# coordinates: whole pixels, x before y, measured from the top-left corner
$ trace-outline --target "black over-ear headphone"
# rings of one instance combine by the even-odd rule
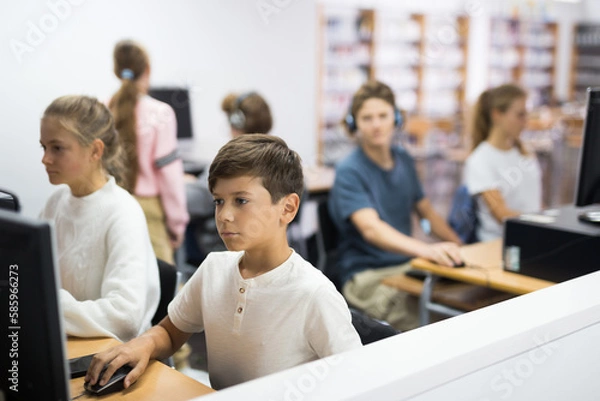
[[[350,109],[346,115],[344,121],[348,130],[353,133],[357,130],[356,122],[352,113]],[[404,122],[402,114],[398,108],[394,106],[394,127],[398,127],[402,126]]]
[[[240,108],[242,101],[248,97],[255,94],[255,92],[248,92],[238,96],[234,104],[234,108],[229,117],[229,122],[232,127],[243,132],[245,127],[246,117],[244,113]]]

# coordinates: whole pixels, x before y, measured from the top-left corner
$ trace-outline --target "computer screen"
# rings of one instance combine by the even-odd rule
[[[575,206],[585,206],[593,204],[600,203],[600,97],[600,88],[588,88],[587,95],[587,111],[584,125],[582,146],[580,152],[578,175],[576,187],[576,193]]]
[[[181,139],[186,138],[193,138],[193,133],[191,119],[189,90],[182,88],[150,88],[148,94],[152,97],[168,104],[174,109],[176,116],[178,129],[177,130],[177,138]]]
[[[58,301],[58,279],[51,228],[48,223],[28,218],[14,212],[0,210],[0,298],[3,306],[0,332],[2,348],[0,359],[0,367],[2,382],[0,389],[0,400],[17,401],[34,400],[69,401],[69,389],[67,379],[67,361],[65,355],[65,335],[62,328],[60,311]]]

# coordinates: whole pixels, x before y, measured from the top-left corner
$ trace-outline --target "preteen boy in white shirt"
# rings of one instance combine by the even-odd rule
[[[232,140],[221,149],[209,169],[209,187],[215,200],[215,215],[218,231],[229,251],[210,254],[169,306],[167,318],[136,339],[95,356],[86,376],[86,381],[105,383],[118,367],[128,364],[134,368],[125,380],[125,388],[129,387],[144,371],[150,359],[164,359],[177,350],[194,332],[205,331],[208,351],[208,368],[212,387],[220,389],[360,346],[360,339],[352,325],[348,306],[329,280],[290,248],[287,241],[286,229],[298,211],[303,184],[302,169],[299,156],[278,137],[258,134],[241,136]],[[107,363],[108,367],[101,379],[98,374]]]

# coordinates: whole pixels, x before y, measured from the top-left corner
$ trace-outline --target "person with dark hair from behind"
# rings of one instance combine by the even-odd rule
[[[234,138],[240,135],[245,134],[259,133],[266,134],[270,132],[273,122],[270,108],[266,101],[261,95],[253,91],[240,94],[230,93],[223,100],[221,106],[227,117],[231,130],[231,137]]]
[[[121,182],[123,169],[122,152],[112,115],[106,106],[96,99],[83,96],[64,96],[55,100],[46,108],[41,122],[40,141],[43,151],[42,160],[51,183],[55,185],[62,184],[48,200],[39,217],[53,223],[57,241],[57,256],[61,287],[59,295],[64,327],[67,334],[79,337],[114,337],[124,342],[137,336],[149,328],[159,302],[160,292],[157,261],[153,252],[143,212],[138,202],[117,183]]]
[[[222,245],[215,228],[206,225],[206,220],[211,219],[214,214],[214,206],[213,199],[208,187],[208,173],[206,169],[198,178],[187,175],[186,180],[186,189],[187,207],[191,216],[200,220],[200,226],[192,220],[186,231],[185,246],[187,262],[195,266],[199,265],[207,253],[213,250],[221,250]],[[254,91],[239,93],[230,93],[222,100],[221,109],[225,112],[230,130],[231,139],[244,134],[268,134],[272,127],[273,121],[269,105],[261,95]],[[207,250],[198,245],[198,238],[202,238],[202,244]],[[200,234],[197,232],[200,227]]]
[[[527,116],[526,105],[526,92],[515,84],[506,84],[483,91],[476,104],[472,126],[472,143],[473,149],[466,161],[463,174],[463,181],[471,195],[476,196],[478,225],[477,230],[477,238],[482,241],[487,241],[502,237],[503,221],[509,217],[513,217],[525,212],[536,212],[542,209],[542,178],[541,169],[535,155],[527,151],[520,140],[520,135],[525,128]]]
[[[128,170],[124,187],[135,196],[145,213],[156,257],[174,265],[174,251],[182,244],[185,230],[189,217],[186,207],[183,164],[178,155],[176,133],[177,128],[174,110],[167,104],[147,96],[149,86],[150,66],[148,54],[142,46],[132,40],[124,40],[117,43],[114,49],[114,73],[121,81],[121,87],[110,99],[109,106],[115,118],[116,126],[126,153]]]
[[[278,137],[262,134],[238,136],[220,149],[209,170],[209,187],[214,197],[215,217],[220,235],[228,251],[210,253],[168,307],[168,316],[156,326],[132,341],[96,355],[86,375],[86,381],[103,383],[120,367],[127,364],[133,368],[124,381],[127,389],[144,371],[150,359],[164,359],[174,352],[195,332],[205,331],[208,351],[208,369],[212,388],[222,389],[314,360],[360,347],[360,339],[352,324],[349,308],[341,295],[323,274],[288,246],[286,229],[297,213],[304,184],[300,157]],[[98,376],[106,364],[107,369],[103,376]]]
[[[394,127],[402,124],[403,115],[396,107],[393,91],[386,85],[377,81],[369,81],[361,86],[354,95],[349,113],[344,122],[351,136],[355,137],[359,146],[348,156],[337,164],[334,184],[329,194],[329,212],[340,233],[339,260],[338,268],[343,294],[350,305],[362,310],[372,317],[386,321],[402,332],[418,326],[418,307],[416,298],[381,283],[383,278],[404,273],[410,268],[409,260],[414,257],[423,257],[441,265],[452,266],[461,262],[458,245],[461,241],[456,234],[433,208],[423,193],[412,158],[404,148],[392,146]],[[411,214],[414,210],[422,218],[430,221],[432,233],[446,242],[426,243],[412,237]]]

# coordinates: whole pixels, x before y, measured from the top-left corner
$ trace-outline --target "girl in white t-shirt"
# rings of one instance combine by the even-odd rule
[[[503,220],[527,212],[534,212],[540,210],[542,192],[540,167],[534,154],[527,152],[519,138],[526,124],[527,113],[526,108],[526,92],[521,88],[512,84],[507,84],[487,90],[481,94],[476,104],[472,128],[473,150],[466,162],[463,181],[471,195],[477,195],[478,216],[479,224],[476,235],[481,242],[501,237],[503,232]]]

